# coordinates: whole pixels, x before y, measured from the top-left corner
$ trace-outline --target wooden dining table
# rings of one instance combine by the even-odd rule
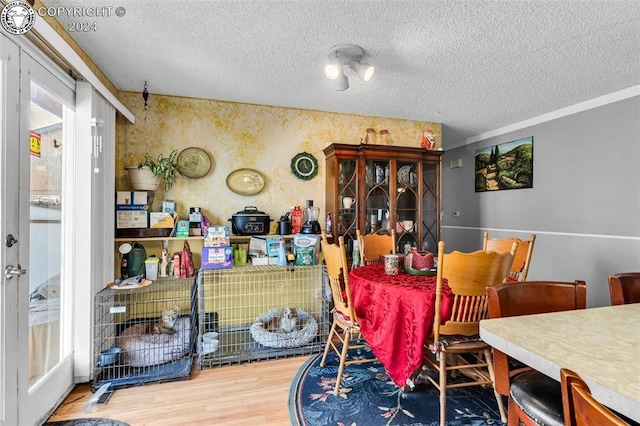
[[[384,265],[374,264],[356,268],[350,271],[349,278],[353,303],[363,335],[375,355],[385,368],[390,377],[398,387],[413,386],[412,378],[423,362],[423,350],[426,339],[431,335],[435,309],[436,277],[407,274],[401,269],[397,275],[387,275],[384,271]],[[449,319],[454,296],[443,278],[443,301],[440,313],[444,319]]]
[[[480,321],[480,336],[488,344],[556,380],[560,381],[560,368],[568,368],[574,371],[586,381],[595,399],[606,406],[636,421],[640,421],[640,304],[633,304],[491,319]]]

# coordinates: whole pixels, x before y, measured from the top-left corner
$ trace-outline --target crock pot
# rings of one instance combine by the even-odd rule
[[[269,215],[257,210],[257,207],[253,206],[247,206],[243,210],[236,213],[228,220],[232,222],[232,231],[234,235],[265,235],[269,233],[271,219]]]

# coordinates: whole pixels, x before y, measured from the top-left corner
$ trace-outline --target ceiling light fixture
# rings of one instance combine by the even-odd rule
[[[329,79],[334,81],[334,86],[335,90],[340,91],[346,90],[349,86],[349,82],[344,72],[344,66],[347,65],[358,74],[363,81],[369,81],[373,76],[374,72],[374,68],[371,64],[360,62],[364,54],[364,50],[358,46],[350,44],[341,44],[331,48],[328,54],[328,61],[324,69],[325,76]]]

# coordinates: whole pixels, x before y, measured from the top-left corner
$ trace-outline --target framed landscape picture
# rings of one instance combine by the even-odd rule
[[[481,192],[511,189],[533,188],[533,136],[528,137],[476,150],[475,159],[475,192]]]

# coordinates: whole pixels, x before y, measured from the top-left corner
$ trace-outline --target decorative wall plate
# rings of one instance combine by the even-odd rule
[[[300,179],[305,180],[309,180],[316,176],[318,171],[318,163],[316,159],[312,154],[306,152],[302,152],[297,154],[292,158],[291,163],[291,169],[293,174]]]
[[[184,176],[190,178],[200,178],[206,176],[211,169],[212,163],[211,159],[207,152],[200,148],[194,147],[189,147],[180,152],[176,160],[181,169],[180,173]]]
[[[255,195],[259,193],[264,189],[266,182],[265,177],[259,172],[255,170],[246,168],[242,168],[233,171],[226,177],[226,183],[229,189],[234,192],[241,195]]]

